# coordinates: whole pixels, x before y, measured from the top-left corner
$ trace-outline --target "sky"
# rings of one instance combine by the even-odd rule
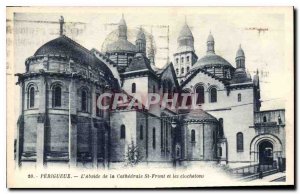
[[[156,51],[156,67],[163,67],[167,61],[167,55],[172,62],[172,57],[177,47],[177,38],[185,19],[190,27],[195,39],[195,50],[200,60],[206,53],[206,40],[210,31],[214,37],[216,54],[220,55],[228,61],[235,67],[235,55],[240,43],[245,53],[247,69],[252,76],[257,69],[260,71],[262,110],[285,108],[286,98],[292,87],[286,87],[293,73],[292,55],[290,45],[292,36],[291,21],[287,20],[286,10],[283,8],[275,10],[274,8],[237,8],[226,9],[217,7],[213,8],[186,7],[182,8],[177,7],[169,8],[165,7],[135,8],[112,8],[108,7],[98,8],[80,8],[76,9],[69,8],[45,9],[33,9],[29,11],[25,9],[21,9],[14,14],[13,28],[14,32],[14,49],[13,53],[14,59],[14,73],[21,73],[25,72],[25,60],[34,54],[37,49],[45,43],[59,36],[59,27],[58,20],[62,14],[65,21],[65,34],[88,49],[95,48],[100,51],[104,42],[111,41],[111,32],[117,30],[117,25],[123,13],[127,24],[129,40],[134,43],[136,33],[138,28],[142,26],[148,35],[153,34]],[[15,86],[16,103],[19,97],[19,86]],[[169,43],[165,37],[169,36]],[[14,110],[18,112],[18,105]],[[265,30],[259,32],[258,28]],[[169,50],[164,49],[167,46]]]

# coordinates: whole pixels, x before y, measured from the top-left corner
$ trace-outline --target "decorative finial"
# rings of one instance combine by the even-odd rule
[[[239,44],[239,49],[241,49],[241,44]]]
[[[63,30],[64,24],[64,17],[62,16],[61,15],[59,20],[60,26],[60,36],[64,35],[63,34],[63,32],[64,28]]]

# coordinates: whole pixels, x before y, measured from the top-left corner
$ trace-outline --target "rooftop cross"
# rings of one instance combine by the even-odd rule
[[[64,35],[63,34],[63,32],[64,28],[63,30],[64,24],[64,19],[62,15],[59,20],[60,26],[60,36]]]

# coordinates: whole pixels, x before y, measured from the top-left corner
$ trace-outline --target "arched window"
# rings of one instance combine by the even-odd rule
[[[217,89],[215,88],[211,88],[210,91],[210,102],[212,103],[217,102]]]
[[[267,122],[267,119],[265,115],[263,118],[263,122]]]
[[[140,128],[140,140],[143,140],[143,125],[141,125]]]
[[[221,157],[222,155],[222,147],[218,147],[218,156]]]
[[[156,129],[154,126],[152,133],[153,136],[152,137],[153,139],[152,144],[154,150],[156,147]]]
[[[181,70],[181,74],[185,73],[184,72],[184,68],[182,66]]]
[[[241,102],[241,94],[239,92],[238,97],[238,102]]]
[[[197,96],[196,103],[197,104],[203,104],[204,102],[204,98],[205,100],[204,95],[204,87],[201,85],[196,87],[196,92],[195,92]]]
[[[181,57],[181,63],[185,62],[184,61],[184,57]]]
[[[35,88],[32,86],[31,86],[28,92],[28,100],[29,104],[28,102],[28,108],[33,108],[34,107],[35,99]]]
[[[189,69],[189,65],[186,69],[187,73],[188,72],[190,68]]]
[[[187,63],[188,62],[189,62],[190,57],[188,55],[186,58]]]
[[[136,83],[132,83],[132,93],[136,93]]]
[[[238,132],[236,136],[237,142],[237,152],[243,152],[244,147],[243,144],[243,133],[239,132]]]
[[[179,60],[180,59],[176,58],[176,64],[178,64]]]
[[[120,130],[120,137],[121,139],[125,139],[126,135],[126,131],[124,130],[126,130],[125,125],[121,125]]]
[[[87,112],[87,91],[86,90],[82,90],[81,95],[81,104],[82,112]]]
[[[195,142],[195,130],[193,128],[191,131],[191,142]]]
[[[176,68],[176,74],[179,74],[179,70],[180,69]]]
[[[53,87],[53,107],[61,107],[61,97],[62,91],[61,86],[57,85]]]

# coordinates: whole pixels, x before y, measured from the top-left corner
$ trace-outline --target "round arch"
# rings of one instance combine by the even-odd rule
[[[196,91],[196,88],[200,86],[202,86],[204,89],[204,91],[207,91],[207,85],[201,82],[200,82],[196,84],[195,84],[193,88],[193,91]]]
[[[33,82],[29,82],[26,86],[25,92],[29,92],[27,91],[32,87],[34,87],[35,91],[38,92],[38,87],[37,83]]]
[[[250,155],[251,161],[257,163],[259,162],[260,146],[262,143],[266,143],[267,142],[271,144],[273,148],[272,147],[273,156],[273,160],[276,161],[283,156],[283,146],[281,141],[277,136],[270,134],[262,134],[254,137],[250,143]]]
[[[64,82],[62,81],[55,81],[51,83],[50,86],[50,90],[54,90],[52,89],[56,86],[60,86],[63,90],[67,90],[69,88],[66,87]]]
[[[250,151],[253,152],[258,152],[258,148],[260,143],[264,141],[269,141],[273,146],[274,151],[278,151],[278,152],[282,151],[282,144],[279,138],[274,135],[270,134],[261,134],[263,135],[258,135],[253,138],[250,144]]]

